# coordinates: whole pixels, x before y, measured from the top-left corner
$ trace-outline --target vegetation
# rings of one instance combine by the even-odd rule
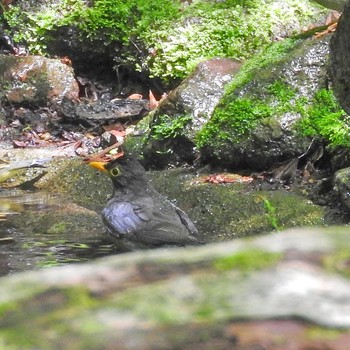
[[[23,41],[27,43],[31,52],[44,54],[47,42],[50,38],[51,31],[60,27],[76,25],[80,32],[81,37],[92,40],[103,39],[105,47],[117,40],[125,48],[132,46],[138,50],[138,41],[146,31],[153,31],[157,28],[168,25],[170,21],[174,20],[179,16],[180,2],[169,0],[156,0],[151,2],[146,0],[95,0],[90,8],[84,0],[63,0],[54,4],[48,4],[41,11],[37,9],[24,11],[19,6],[13,5],[4,13],[4,18],[10,26],[14,34],[14,39],[19,42]]]
[[[315,95],[310,104],[305,105],[301,103],[299,105],[302,118],[297,125],[297,128],[300,133],[305,136],[312,136],[314,137],[319,136],[328,141],[330,147],[334,148],[338,146],[350,147],[350,118],[342,109],[339,105],[334,95],[332,90],[320,89]]]
[[[116,65],[125,64],[140,70],[147,70],[151,75],[161,77],[164,81],[185,77],[199,61],[216,56],[245,59],[268,45],[271,41],[275,27],[284,23],[287,28],[290,23],[309,22],[315,14],[311,9],[308,1],[287,0],[283,4],[283,11],[276,6],[271,6],[271,1],[256,0],[194,1],[189,5],[184,5],[178,0],[157,0],[153,1],[143,0],[95,0],[90,7],[82,0],[63,0],[56,3],[39,4],[40,8],[28,9],[24,11],[20,5],[11,4],[3,14],[13,33],[16,41],[28,43],[31,52],[45,54],[47,44],[55,30],[61,27],[76,25],[83,40],[101,40],[106,47],[115,42],[120,49],[116,56]]]
[[[269,222],[273,229],[278,230],[280,229],[278,220],[277,215],[277,208],[273,205],[271,201],[264,196],[259,196],[256,200],[263,203],[265,212]]]
[[[221,271],[237,269],[246,272],[267,268],[276,264],[281,260],[283,254],[277,253],[273,253],[264,251],[257,249],[251,249],[233,254],[233,255],[217,259],[214,264],[215,268]]]
[[[148,58],[148,65],[153,76],[161,76],[166,79],[183,78],[191,71],[199,61],[214,57],[230,57],[240,60],[249,58],[271,43],[275,28],[282,23],[286,25],[300,21],[311,21],[314,12],[310,10],[309,3],[302,1],[288,0],[283,3],[283,11],[276,6],[271,6],[271,1],[260,0],[254,1],[225,0],[227,1],[194,1],[192,5],[184,9],[180,23],[170,28],[161,29],[154,33],[146,32],[145,37],[146,41],[157,48],[157,56]],[[154,34],[158,40],[154,42]]]
[[[299,39],[291,38],[272,45],[263,52],[256,55],[246,63],[227,87],[225,95],[215,110],[211,119],[199,132],[196,136],[197,147],[209,146],[215,149],[220,149],[226,145],[238,143],[244,141],[251,131],[260,123],[274,123],[275,118],[287,112],[301,115],[301,120],[296,125],[296,132],[303,136],[321,137],[326,140],[331,148],[339,146],[350,147],[350,117],[342,110],[333,94],[332,90],[322,89],[316,92],[311,99],[304,96],[300,96],[295,89],[291,87],[282,80],[277,80],[272,83],[259,84],[258,96],[263,96],[258,100],[254,94],[254,76],[265,68],[274,65],[279,64],[288,58],[290,51],[300,43]],[[237,96],[237,90],[250,83],[249,95]]]
[[[170,138],[174,138],[183,134],[186,125],[192,120],[192,116],[187,116],[171,117],[167,115],[160,115],[158,118],[158,122],[153,126],[152,131],[152,137],[157,140]]]
[[[226,143],[240,143],[258,123],[263,119],[267,122],[272,122],[271,117],[280,115],[284,112],[292,108],[291,99],[295,96],[295,92],[291,88],[281,81],[277,81],[265,87],[265,96],[264,100],[257,100],[256,98],[242,97],[237,97],[228,90],[220,105],[216,108],[212,117],[208,123],[202,128],[196,136],[197,146],[201,147],[210,145],[215,148]]]

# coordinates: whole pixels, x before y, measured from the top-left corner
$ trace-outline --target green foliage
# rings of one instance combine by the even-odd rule
[[[173,78],[184,78],[199,61],[214,57],[228,57],[240,60],[249,58],[271,43],[272,35],[276,27],[283,23],[287,26],[300,20],[310,20],[314,14],[310,9],[308,1],[300,1],[290,0],[285,2],[283,11],[276,6],[271,6],[271,1],[236,1],[197,1],[183,10],[181,21],[174,26],[165,28],[159,28],[156,33],[146,32],[144,37],[150,47],[155,46],[157,51],[156,57],[148,57],[148,65],[152,74],[169,80]]]
[[[269,222],[273,229],[278,230],[280,229],[280,226],[278,222],[277,213],[276,214],[277,209],[272,203],[271,201],[264,196],[259,196],[257,199],[258,202],[262,202],[264,207],[265,212]]]
[[[227,85],[226,90],[226,94],[228,95],[234,92],[237,88],[241,87],[249,82],[253,79],[257,72],[263,71],[264,68],[275,65],[287,58],[290,52],[301,40],[294,38],[288,38],[286,39],[269,45],[266,49],[255,55],[246,62],[235,76],[232,82]]]
[[[107,46],[117,41],[120,49],[116,56],[116,65],[126,64],[140,70],[147,70],[153,75],[169,81],[173,79],[184,78],[200,60],[219,56],[240,59],[246,59],[271,43],[275,28],[283,23],[287,28],[289,24],[305,21],[310,22],[315,15],[315,10],[310,8],[310,3],[306,0],[288,0],[283,3],[283,11],[278,6],[271,6],[271,1],[258,0],[194,1],[188,6],[177,0],[95,0],[90,7],[85,0],[63,0],[58,2],[39,5],[33,9],[24,11],[14,2],[4,14],[5,19],[11,27],[17,41],[26,41],[31,52],[44,54],[48,40],[55,40],[49,36],[59,27],[75,25],[79,29],[82,42],[98,40]]]
[[[265,88],[266,98],[262,101],[255,98],[244,98],[235,96],[235,92],[238,88],[243,86],[253,80],[256,74],[269,66],[275,65],[287,58],[290,51],[299,43],[299,39],[287,39],[271,45],[262,52],[256,55],[245,64],[241,68],[231,83],[229,83],[225,90],[225,94],[220,103],[215,110],[211,119],[199,132],[196,136],[196,142],[198,147],[202,147],[209,144],[215,148],[219,148],[225,143],[239,143],[257,124],[259,120],[277,115],[292,109],[291,101],[295,96],[295,91],[281,80],[278,80],[268,85],[264,88],[260,85],[259,90],[260,95]]]
[[[152,137],[156,140],[158,140],[170,138],[174,138],[178,136],[183,135],[186,125],[192,120],[192,116],[181,116],[173,118],[167,115],[162,115],[158,117],[158,123],[152,127]]]
[[[267,268],[277,263],[281,259],[282,255],[279,253],[273,253],[264,251],[257,249],[252,249],[240,252],[229,256],[217,259],[214,264],[215,268],[221,271],[236,269],[246,272]]]
[[[78,23],[73,19],[76,19],[78,13],[83,13],[86,8],[86,6],[82,0],[63,0],[55,4],[50,4],[40,10],[37,8],[32,10],[28,9],[24,12],[19,5],[10,5],[3,15],[8,24],[11,28],[15,42],[26,42],[31,53],[36,54],[45,54],[46,44],[50,37],[49,32],[53,29],[65,25],[67,20],[71,19],[73,23]]]
[[[58,27],[76,25],[80,31],[81,38],[87,38],[91,40],[103,38],[104,42],[106,46],[115,40],[126,46],[132,45],[137,46],[136,42],[138,38],[142,37],[145,31],[152,31],[170,21],[175,19],[179,14],[179,1],[167,0],[157,0],[151,2],[147,0],[95,0],[91,7],[87,6],[83,0],[63,0],[55,4],[48,4],[40,12],[37,8],[33,12],[27,11],[22,11],[19,6],[13,5],[4,13],[4,17],[15,33],[15,41],[26,41],[32,53],[45,53],[45,44],[50,37],[50,31]]]
[[[350,147],[350,118],[340,107],[332,91],[325,89],[320,89],[315,95],[310,104],[306,105],[299,104],[299,110],[303,118],[297,123],[297,129],[302,135],[309,136],[320,136],[329,142],[329,146],[332,148],[340,146]]]

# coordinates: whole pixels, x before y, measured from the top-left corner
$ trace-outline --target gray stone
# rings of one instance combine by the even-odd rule
[[[350,53],[349,36],[350,30],[350,2],[346,2],[343,12],[338,22],[337,29],[330,42],[330,69],[335,92],[343,109],[348,113],[350,113],[350,58],[349,59]]]
[[[348,228],[331,228],[297,229],[252,239],[245,239],[193,248],[163,249],[126,254],[105,258],[88,263],[23,273],[0,279],[0,344],[9,349],[23,349],[23,343],[29,349],[113,349],[118,343],[118,349],[189,349],[200,345],[204,349],[246,349],[247,335],[254,346],[265,344],[270,336],[248,331],[255,322],[276,322],[272,329],[278,329],[279,345],[294,341],[294,348],[301,348],[305,341],[304,336],[296,337],[294,323],[284,324],[288,321],[302,320],[304,331],[316,336],[308,336],[308,348],[318,348],[319,340],[330,349],[344,349],[344,339],[350,326],[350,285],[347,262],[350,251]],[[328,345],[331,339],[341,343],[335,347]],[[244,326],[238,322],[245,319]]]
[[[5,97],[9,102],[17,105],[46,106],[53,103],[60,103],[64,97],[74,100],[77,100],[79,96],[79,90],[78,85],[74,77],[74,73],[72,67],[63,63],[58,59],[50,59],[39,56],[12,56],[0,55],[0,83],[4,90],[1,97]]]

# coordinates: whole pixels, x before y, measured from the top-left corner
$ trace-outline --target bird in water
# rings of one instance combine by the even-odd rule
[[[153,247],[168,245],[173,245],[182,246],[190,244],[200,244],[200,237],[197,229],[186,213],[176,206],[155,190],[155,189],[147,178],[145,170],[138,160],[129,156],[124,156],[109,163],[93,161],[89,163],[89,165],[108,174],[112,181],[113,185],[113,195],[102,212],[102,219],[112,237],[120,239],[130,244],[132,248]]]

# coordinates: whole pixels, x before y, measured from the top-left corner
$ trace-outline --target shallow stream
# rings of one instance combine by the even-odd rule
[[[40,191],[36,192],[31,192],[15,190],[1,190],[0,195],[0,276],[6,275],[25,270],[54,266],[68,263],[85,261],[106,255],[118,253],[113,243],[104,232],[104,227],[99,221],[99,214],[86,210],[71,203],[67,195],[59,194],[52,194]]]

